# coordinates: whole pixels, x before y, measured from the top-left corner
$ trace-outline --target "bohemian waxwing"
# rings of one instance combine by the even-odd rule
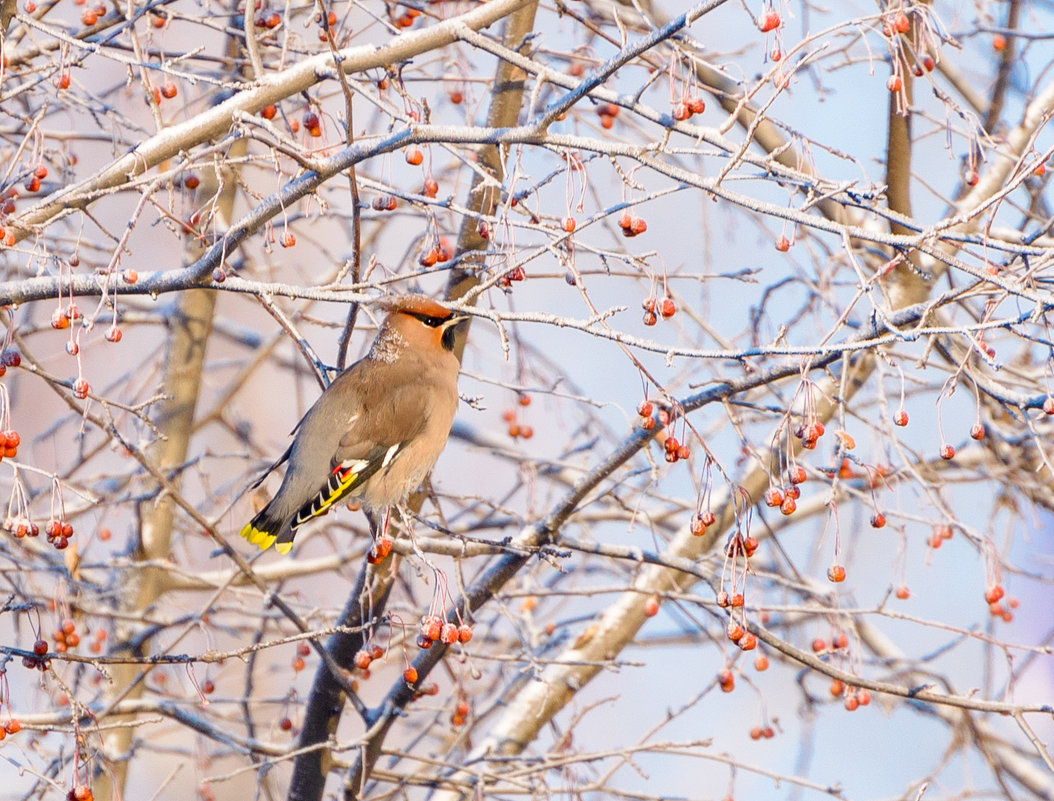
[[[455,323],[464,318],[429,298],[414,295],[396,298],[384,304],[389,312],[367,355],[339,375],[311,407],[294,430],[295,438],[285,453],[267,472],[288,459],[288,467],[275,497],[241,530],[241,536],[265,550],[273,544],[279,553],[288,553],[297,529],[342,499],[358,498],[369,510],[381,510],[401,502],[420,485],[435,463],[448,438],[458,401],[457,380],[460,365],[453,351]]]

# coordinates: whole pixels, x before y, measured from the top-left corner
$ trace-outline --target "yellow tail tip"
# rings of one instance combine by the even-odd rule
[[[265,550],[269,548],[275,543],[276,535],[257,529],[251,523],[246,525],[241,531],[242,537],[252,544],[257,545],[261,550]],[[276,550],[283,554],[288,553],[289,547],[292,543],[282,543]]]

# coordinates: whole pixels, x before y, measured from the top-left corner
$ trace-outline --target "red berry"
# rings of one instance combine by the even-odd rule
[[[987,603],[991,605],[999,602],[1004,596],[1004,591],[1000,584],[994,584],[987,589],[984,596]]]
[[[983,425],[979,423],[975,423],[971,428],[970,433],[971,438],[975,440],[980,440],[984,438],[985,434],[985,429]]]
[[[761,16],[758,21],[759,30],[766,33],[779,28],[781,24],[781,19],[779,14],[773,9],[767,9]]]
[[[409,684],[413,684],[417,682],[418,678],[418,671],[414,667],[410,666],[405,669],[403,675],[404,681]]]
[[[805,482],[807,478],[806,470],[800,465],[794,465],[789,471],[789,479],[792,484],[797,485]]]
[[[746,651],[754,650],[757,646],[758,642],[757,637],[751,633],[747,633],[739,642],[738,644],[741,650]]]
[[[901,600],[907,600],[910,596],[910,591],[907,585],[902,584],[897,587],[895,594],[897,598]]]
[[[190,174],[185,177],[183,181],[183,185],[188,189],[193,190],[197,188],[200,184],[200,178],[194,174]]]
[[[844,581],[846,577],[846,572],[843,566],[835,564],[830,567],[827,572],[827,576],[830,581],[835,583],[839,583]]]
[[[201,688],[204,694],[212,694],[215,690],[215,685],[213,681],[207,679],[203,683]]]
[[[954,458],[956,452],[955,449],[952,445],[946,444],[941,447],[940,452],[940,457],[945,460],[950,460]]]
[[[791,244],[790,240],[785,236],[780,236],[775,243],[775,248],[781,252],[786,252],[790,250]]]
[[[405,159],[408,164],[415,166],[417,166],[423,163],[424,157],[422,151],[414,145],[405,152]]]
[[[780,508],[781,514],[788,516],[792,514],[796,511],[796,503],[793,497],[788,496],[784,498]]]
[[[766,492],[764,498],[766,505],[773,508],[778,507],[783,503],[783,495],[781,491],[775,487],[771,487]]]
[[[173,99],[178,93],[178,87],[172,82],[166,82],[161,88],[161,95],[167,99]]]
[[[1054,397],[1048,396],[1043,400],[1042,409],[1045,414],[1050,415],[1054,415]],[[54,315],[53,320],[54,322]]]
[[[462,644],[468,643],[472,638],[474,634],[473,629],[467,624],[461,624],[458,628],[458,641]]]
[[[123,335],[121,330],[118,326],[114,325],[110,327],[105,335],[106,340],[113,343],[116,343],[121,341]]]
[[[650,418],[653,413],[653,404],[645,399],[637,407],[638,416]]]
[[[995,51],[1000,52],[1006,49],[1007,43],[1006,37],[1002,33],[997,33],[992,36],[992,47]]]
[[[880,512],[876,512],[870,519],[870,523],[873,528],[883,528],[886,524],[886,519],[884,515]]]
[[[676,312],[676,305],[674,299],[667,297],[661,301],[659,313],[664,319],[672,317]]]
[[[902,88],[903,83],[901,77],[898,75],[892,75],[887,79],[887,83],[886,85],[888,90],[893,93],[899,92]]]
[[[280,240],[280,244],[286,248],[295,246],[296,242],[296,239],[293,233],[287,231],[282,234]]]
[[[370,666],[372,659],[369,653],[364,650],[359,650],[355,655],[353,660],[355,667],[361,670],[365,670]]]
[[[79,379],[74,382],[73,391],[75,397],[82,400],[87,398],[90,391],[90,385],[85,379]]]
[[[895,413],[893,418],[894,424],[900,427],[905,427],[908,423],[908,415],[905,410],[901,409]]]
[[[653,617],[657,615],[660,607],[658,599],[654,595],[646,599],[644,606],[644,612],[647,617]]]
[[[570,233],[576,230],[576,221],[574,217],[568,216],[562,219],[561,224],[562,229],[566,232]]]

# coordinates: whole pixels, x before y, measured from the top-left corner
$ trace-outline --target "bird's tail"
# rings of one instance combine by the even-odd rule
[[[258,546],[263,551],[274,545],[276,551],[284,555],[291,550],[294,533],[290,525],[290,515],[282,513],[274,507],[273,501],[266,506],[248,523],[241,529],[241,536],[251,543]]]

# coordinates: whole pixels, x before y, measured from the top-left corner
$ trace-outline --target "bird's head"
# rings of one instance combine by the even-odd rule
[[[384,307],[390,312],[381,330],[390,330],[403,339],[408,347],[428,352],[452,351],[454,344],[454,330],[457,323],[465,318],[434,300],[420,295],[397,296],[383,303]]]

